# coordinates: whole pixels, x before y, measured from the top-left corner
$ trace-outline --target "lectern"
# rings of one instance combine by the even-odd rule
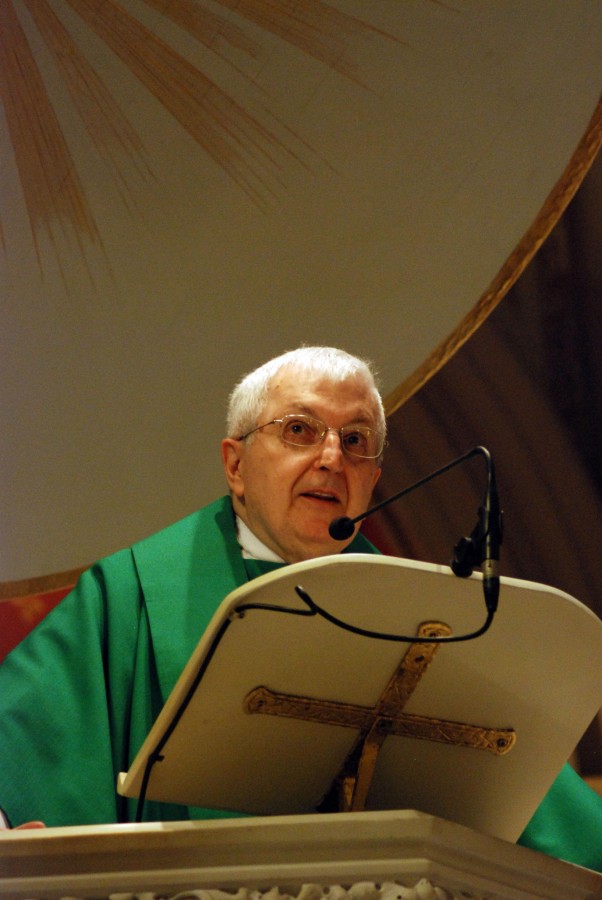
[[[485,617],[480,576],[459,580],[445,567],[391,558],[348,554],[294,564],[257,579],[233,592],[221,605],[119,789],[124,795],[264,815],[307,814],[322,810],[419,810],[515,842],[599,707],[602,690],[602,622],[578,601],[554,588],[503,578],[499,608],[490,630],[476,639],[457,640],[478,631]]]
[[[458,581],[447,568],[389,558],[347,555],[293,565],[254,581],[226,597],[119,789],[126,795],[237,809],[256,815],[228,820],[46,829],[36,832],[7,832],[0,840],[0,896],[11,900],[108,897],[113,894],[168,898],[183,890],[206,900],[224,900],[223,892],[256,899],[318,900],[326,894],[352,900],[458,897],[488,900],[602,898],[602,876],[513,844],[600,703],[602,623],[577,600],[549,587],[503,578],[499,610],[489,631],[475,640],[436,643],[478,631],[485,614],[479,577]],[[354,811],[316,813],[333,793]]]

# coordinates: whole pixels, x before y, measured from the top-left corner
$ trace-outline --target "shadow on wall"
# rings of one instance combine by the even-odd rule
[[[598,158],[564,216],[517,284],[484,324],[439,373],[390,418],[390,444],[375,498],[376,502],[410,484],[477,445],[485,445],[493,454],[505,524],[501,561],[501,574],[545,583],[570,593],[602,617],[602,577],[598,563],[602,530],[602,359],[598,351],[602,343],[602,256],[599,252],[602,235],[602,156]],[[474,527],[485,487],[485,467],[479,457],[376,515],[364,528],[384,552],[448,565],[456,542]],[[602,775],[602,730],[597,719],[579,746],[578,766],[584,774]]]

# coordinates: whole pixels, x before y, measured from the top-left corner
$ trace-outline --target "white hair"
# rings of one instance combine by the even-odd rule
[[[243,377],[234,388],[229,399],[227,419],[227,437],[239,438],[260,424],[259,417],[267,404],[268,392],[272,379],[283,367],[293,367],[302,372],[324,377],[334,384],[341,383],[354,378],[363,383],[374,404],[376,416],[376,428],[384,434],[386,433],[386,420],[381,396],[376,383],[376,375],[371,363],[337,348],[327,347],[309,347],[303,346],[270,360]]]

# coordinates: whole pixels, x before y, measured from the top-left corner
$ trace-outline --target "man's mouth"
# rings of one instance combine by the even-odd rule
[[[307,497],[328,503],[340,503],[338,496],[331,492],[325,491],[316,490],[314,491],[306,491],[301,495]]]

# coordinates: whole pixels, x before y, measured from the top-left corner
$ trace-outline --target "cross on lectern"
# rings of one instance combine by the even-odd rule
[[[263,686],[257,687],[246,696],[244,705],[247,712],[287,717],[357,729],[359,733],[355,742],[321,807],[325,811],[336,809],[343,811],[356,811],[364,808],[380,749],[389,735],[401,736],[466,746],[502,755],[510,751],[516,740],[515,730],[506,728],[500,729],[405,713],[403,709],[432,661],[441,643],[412,643],[373,708],[369,707],[274,692]],[[451,635],[451,628],[442,622],[425,622],[418,628],[417,637],[438,637]]]

